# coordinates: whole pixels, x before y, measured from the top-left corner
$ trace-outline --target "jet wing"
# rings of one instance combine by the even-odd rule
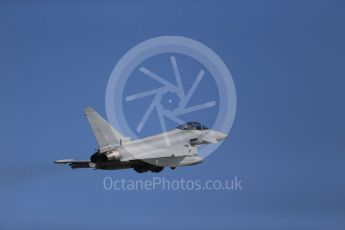
[[[67,159],[63,159],[65,160],[60,160],[54,161],[54,163],[59,164],[69,164],[69,165],[72,169],[81,168],[94,168],[95,166],[95,164],[88,160],[81,160]]]
[[[174,157],[183,159],[182,158],[190,156],[194,156],[197,155],[197,148],[193,146],[186,145],[182,146],[176,147],[171,147],[160,149],[153,149],[149,151],[133,156],[131,160],[145,160],[149,159],[168,158]]]
[[[163,167],[175,167],[179,166],[195,164],[202,161],[201,157],[197,155],[197,148],[195,147],[186,145],[186,146],[179,147],[177,148],[175,147],[154,150],[154,151],[144,153],[137,156],[136,155],[134,160],[139,160],[143,161],[152,165]]]

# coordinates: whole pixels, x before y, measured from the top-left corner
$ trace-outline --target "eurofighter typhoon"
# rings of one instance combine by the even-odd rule
[[[68,159],[55,161],[56,164],[68,164],[72,169],[83,168],[88,168],[108,170],[126,169],[133,168],[136,172],[141,173],[149,171],[157,173],[161,171],[167,166],[174,170],[176,167],[194,165],[202,162],[203,158],[197,154],[197,146],[203,144],[217,143],[224,139],[227,135],[223,133],[211,130],[198,122],[188,122],[177,127],[176,129],[156,135],[136,140],[132,140],[128,137],[123,136],[94,110],[91,108],[86,108],[85,113],[99,146],[98,150],[90,158],[90,160],[80,160]]]

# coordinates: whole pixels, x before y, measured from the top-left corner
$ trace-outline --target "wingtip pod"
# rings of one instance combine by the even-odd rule
[[[64,159],[62,160],[57,160],[53,162],[56,164],[65,164],[70,163],[75,160],[73,159]]]

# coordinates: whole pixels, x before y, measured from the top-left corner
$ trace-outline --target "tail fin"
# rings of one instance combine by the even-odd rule
[[[91,108],[86,108],[84,111],[87,118],[92,129],[96,139],[100,148],[106,147],[108,146],[121,145],[123,139],[128,139],[123,136],[117,131],[103,118],[93,109]]]

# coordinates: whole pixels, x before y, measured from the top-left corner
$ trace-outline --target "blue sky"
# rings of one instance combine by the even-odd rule
[[[64,1],[55,2],[33,1],[1,1],[0,6],[0,74],[1,132],[0,202],[0,229],[70,228],[79,229],[104,228],[171,229],[181,227],[216,229],[323,229],[344,229],[345,201],[344,161],[345,99],[345,42],[345,3],[341,1],[265,1],[169,1],[122,1],[118,2]],[[85,107],[92,106],[105,117],[105,89],[112,70],[117,62],[130,48],[147,39],[164,35],[175,35],[189,37],[205,44],[217,53],[231,70],[237,91],[237,114],[229,137],[217,151],[200,165],[164,171],[159,175],[167,178],[210,179],[230,179],[238,175],[243,181],[243,191],[204,191],[200,192],[168,191],[105,191],[102,185],[104,177],[135,179],[151,179],[155,174],[136,174],[133,170],[114,171],[72,170],[67,167],[52,165],[53,160],[67,158],[87,159],[97,146],[83,113]]]

